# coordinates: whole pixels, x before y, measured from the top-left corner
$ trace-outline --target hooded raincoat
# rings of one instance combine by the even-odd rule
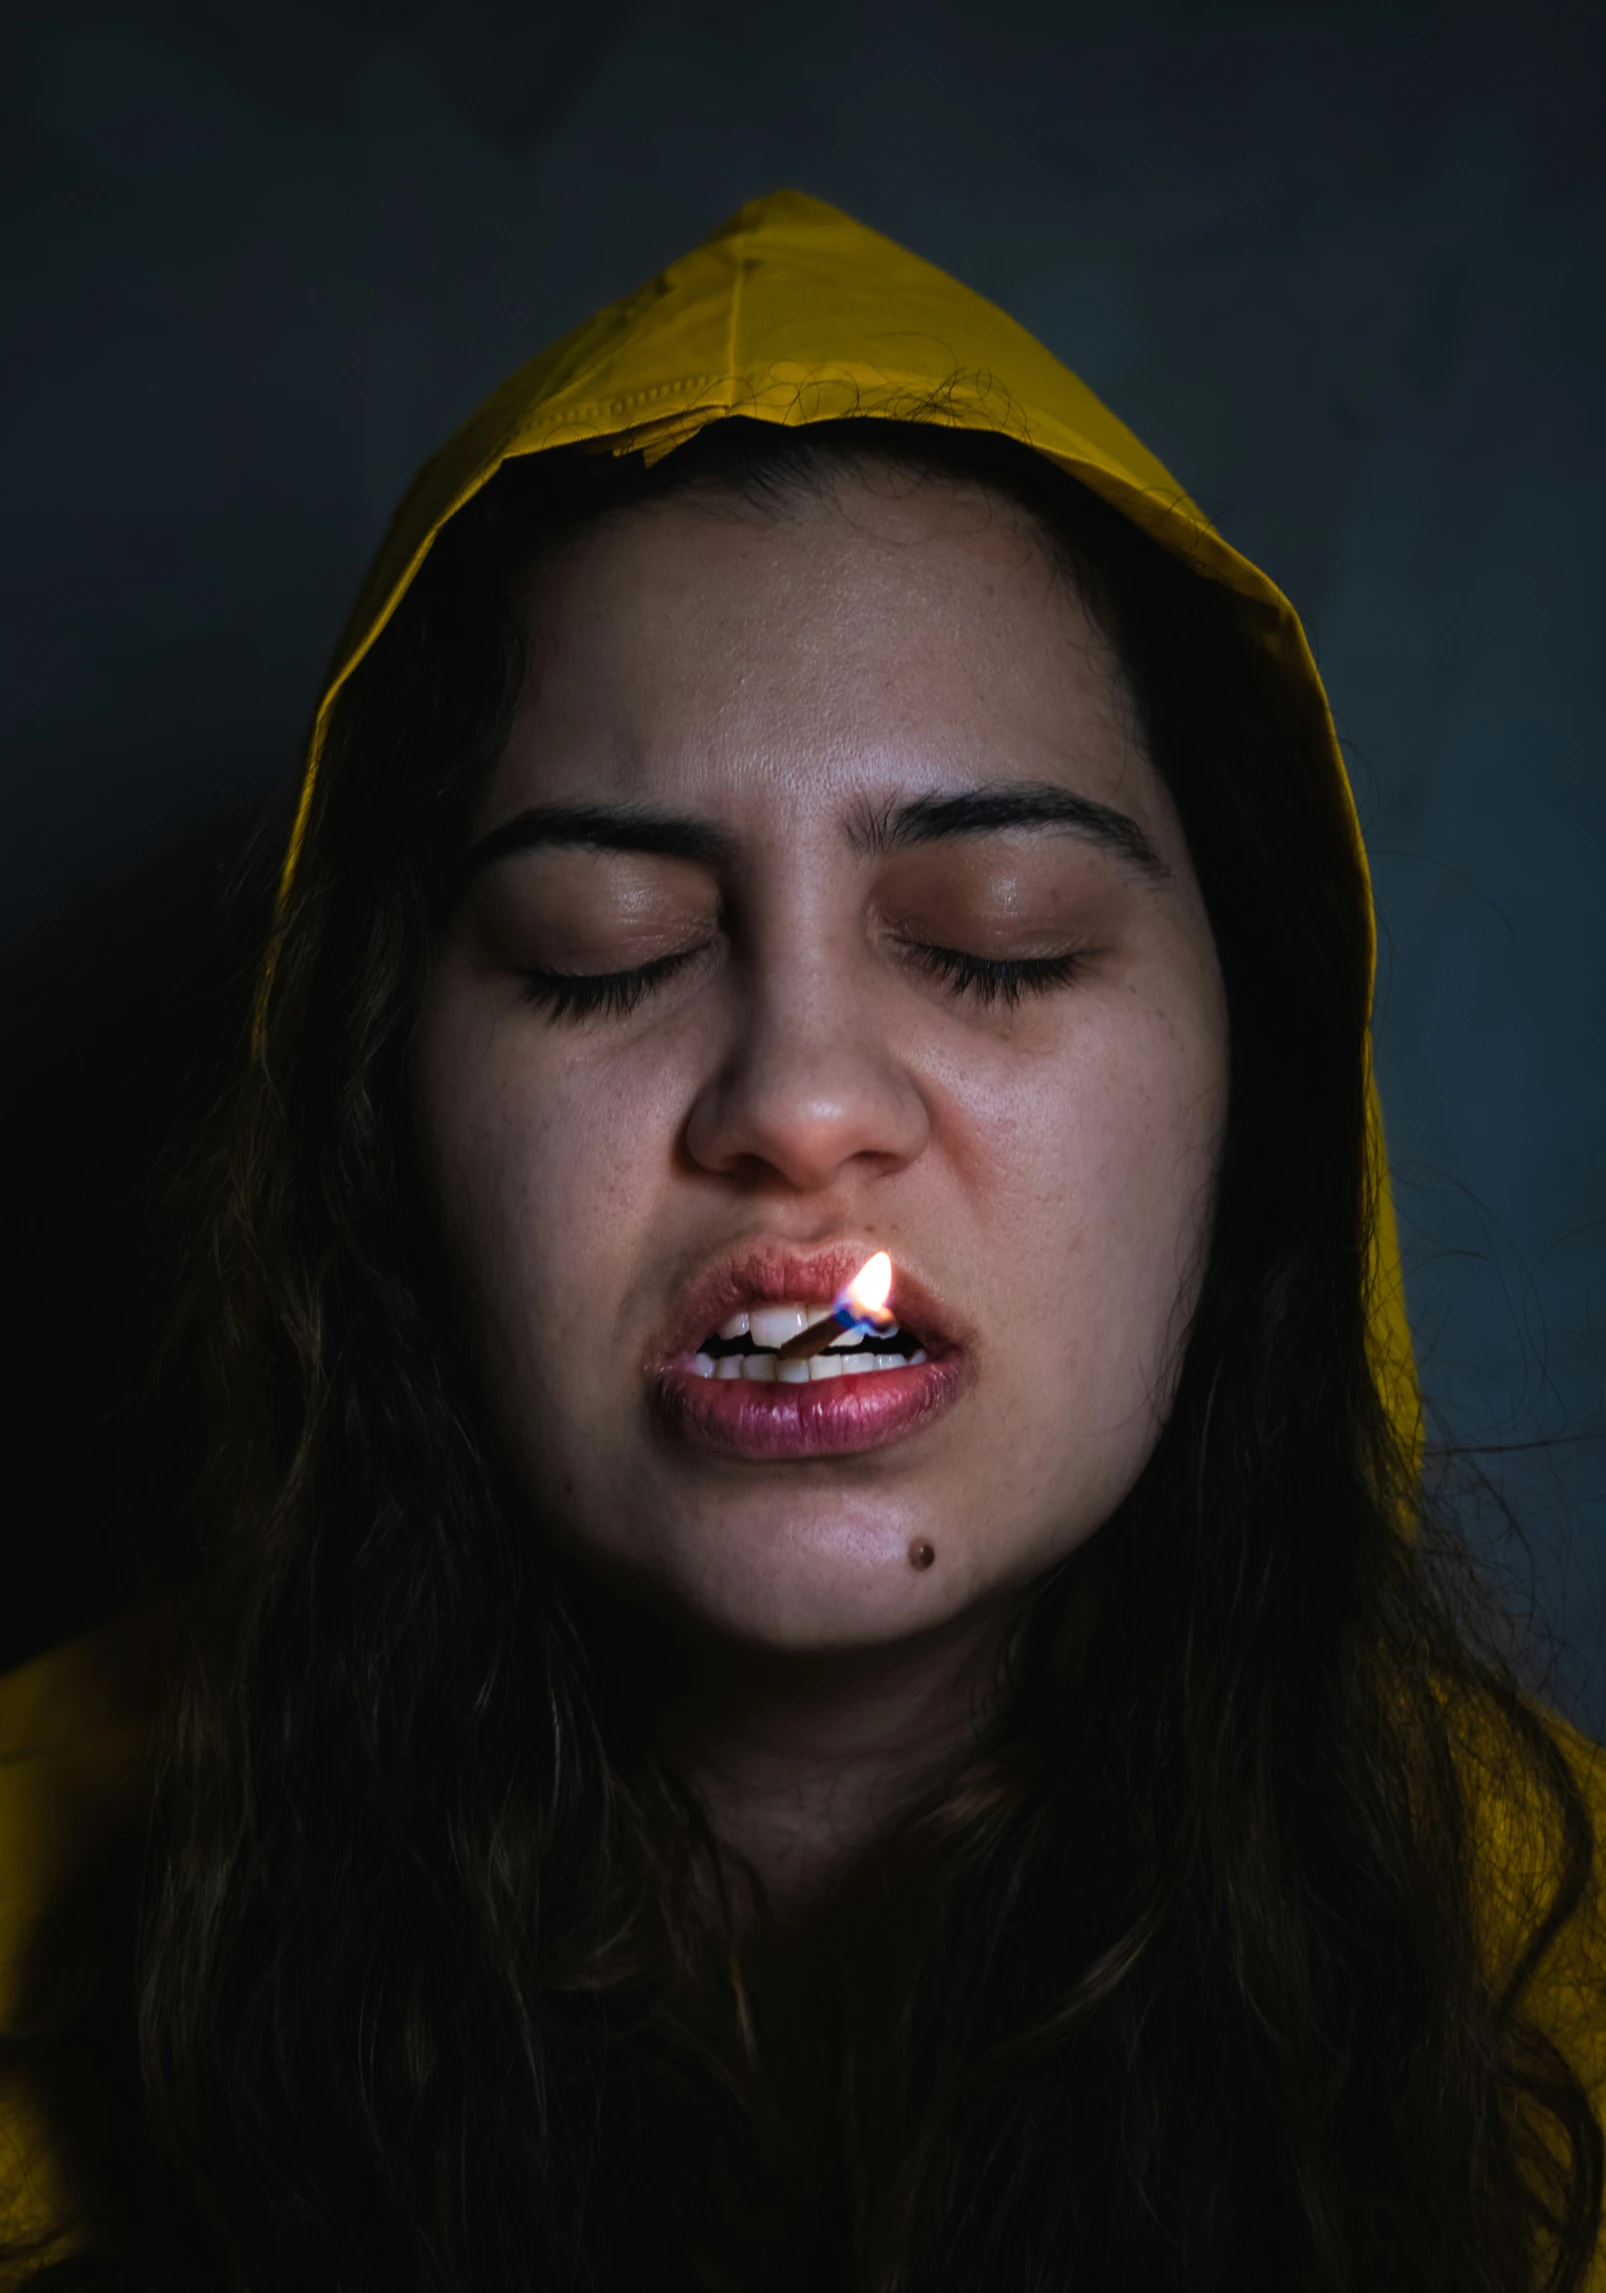
[[[1296,613],[1269,579],[1218,534],[1166,470],[1072,373],[1002,311],[935,268],[817,199],[786,191],[753,203],[644,287],[590,319],[508,379],[423,469],[399,507],[340,645],[314,723],[282,882],[293,880],[333,701],[397,607],[443,526],[511,459],[568,443],[655,460],[732,413],[785,426],[850,417],[924,421],[1002,433],[1044,455],[1232,594],[1244,630],[1282,691],[1296,736],[1288,758],[1330,828],[1336,870],[1363,887],[1368,883],[1361,833],[1324,691]],[[0,2034],[18,2029],[27,1971],[56,1902],[111,1832],[137,1815],[147,1775],[144,1749],[160,1695],[147,1656],[151,1636],[139,1625],[114,1629],[41,1658],[0,1683]],[[56,2253],[82,2242],[60,2114],[74,2099],[40,2092],[0,2053],[0,2238],[37,2234]],[[1566,2051],[1606,2114],[1606,1948],[1598,1873],[1593,1897],[1553,1946],[1530,1995],[1531,2012]],[[1379,1384],[1407,1446],[1419,1444],[1419,1413],[1376,1091],[1368,1102],[1378,1215],[1368,1290],[1372,1355]],[[1521,1899],[1542,1884],[1553,1848],[1530,1811],[1501,1802],[1481,1811],[1504,1888],[1491,1888],[1486,1927],[1495,1963],[1507,1947]],[[1606,1756],[1558,1721],[1557,1725],[1606,1838]],[[1605,2244],[1589,2292],[1606,2293]]]

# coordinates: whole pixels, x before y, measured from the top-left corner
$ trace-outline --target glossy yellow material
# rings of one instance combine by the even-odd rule
[[[792,191],[755,202],[657,279],[581,325],[500,387],[425,467],[402,502],[361,594],[318,711],[282,883],[289,890],[304,835],[330,711],[338,691],[384,627],[442,527],[509,459],[580,441],[657,458],[730,413],[790,426],[848,416],[911,419],[1002,432],[1044,453],[1240,598],[1257,642],[1282,679],[1307,737],[1291,767],[1330,774],[1364,874],[1366,856],[1324,693],[1297,615],[1272,583],[1220,537],[1167,471],[1083,383],[1005,313],[934,267],[822,202]],[[1410,1447],[1418,1445],[1419,1413],[1376,1093],[1371,1094],[1372,1130],[1379,1211],[1371,1286],[1373,1349],[1379,1380]]]
[[[43,2090],[32,2074],[26,2042],[40,2032],[33,1959],[63,1901],[92,1878],[107,1844],[142,1820],[151,1789],[151,1736],[169,1658],[170,1633],[163,1618],[145,1613],[66,1645],[0,1678],[0,2254],[7,2246],[38,2243],[40,2261],[74,2251],[82,2241],[77,2202],[50,2113],[64,2101],[59,2075]],[[20,2280],[0,2260],[0,2288]]]

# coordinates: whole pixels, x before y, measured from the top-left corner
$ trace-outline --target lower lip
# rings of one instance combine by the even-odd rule
[[[676,1429],[703,1445],[754,1459],[809,1458],[867,1452],[906,1438],[943,1415],[959,1397],[965,1382],[963,1357],[956,1352],[912,1367],[839,1377],[810,1385],[706,1379],[688,1368],[672,1366],[661,1374],[658,1391],[662,1409]]]

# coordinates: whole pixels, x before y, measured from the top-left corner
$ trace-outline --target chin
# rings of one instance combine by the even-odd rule
[[[801,1654],[883,1646],[947,1622],[986,1595],[958,1533],[883,1519],[872,1525],[840,1521],[770,1529],[745,1553],[734,1552],[727,1538],[700,1569],[676,1569],[677,1584],[660,1583],[660,1594],[702,1629],[745,1644]],[[934,1557],[923,1563],[911,1558],[911,1550],[923,1546]]]

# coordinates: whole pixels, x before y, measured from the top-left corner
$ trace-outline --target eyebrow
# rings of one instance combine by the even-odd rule
[[[463,882],[503,858],[543,848],[556,847],[643,853],[688,861],[712,868],[728,864],[737,856],[737,839],[709,822],[643,805],[604,806],[584,804],[529,807],[472,846],[463,863]]]
[[[865,814],[854,829],[854,842],[872,856],[963,836],[1015,829],[1057,829],[1070,833],[1108,852],[1154,882],[1169,881],[1171,872],[1146,832],[1130,814],[1048,783],[1028,782],[926,795]]]
[[[1122,811],[1050,784],[1033,782],[923,795],[907,802],[866,811],[849,827],[850,842],[869,857],[961,837],[1023,828],[1064,830],[1105,850],[1153,881],[1169,881],[1171,872],[1138,822]],[[478,841],[464,858],[462,884],[502,859],[546,847],[643,853],[687,861],[713,869],[728,866],[738,855],[737,839],[711,822],[649,806],[577,804],[529,807]]]

